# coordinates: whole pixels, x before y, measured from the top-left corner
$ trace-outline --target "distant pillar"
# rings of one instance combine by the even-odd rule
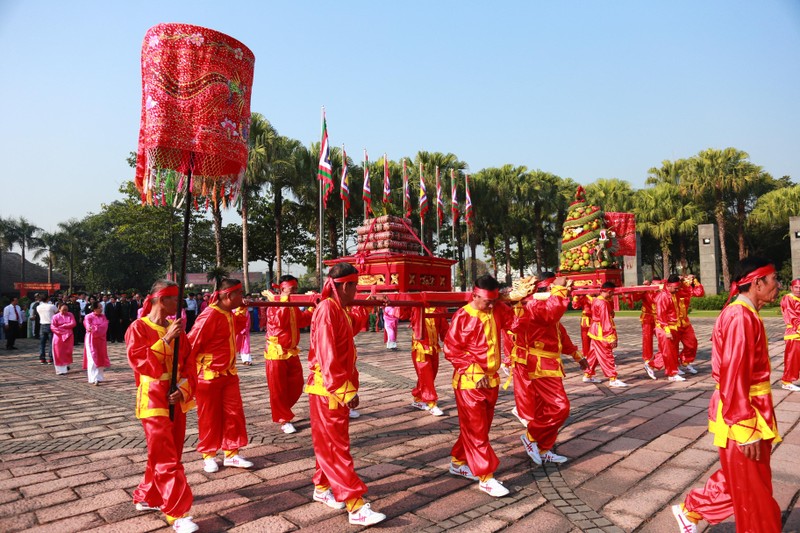
[[[624,271],[623,276],[624,286],[630,286],[639,285],[643,282],[642,273],[642,263],[640,235],[637,231],[636,236],[636,255],[628,256],[623,256]]]
[[[715,224],[700,224],[698,229],[700,268],[700,280],[703,285],[707,295],[717,295],[719,287],[719,242],[717,229]]]
[[[792,267],[792,279],[800,278],[800,216],[789,217],[789,228],[790,244]]]

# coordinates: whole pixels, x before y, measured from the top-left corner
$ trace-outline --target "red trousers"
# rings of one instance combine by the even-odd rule
[[[796,381],[800,378],[800,340],[786,340],[785,343],[784,366],[784,373],[781,380],[788,383]]]
[[[594,376],[598,365],[599,364],[604,375],[611,379],[616,379],[617,373],[613,352],[612,343],[607,342],[594,339],[590,339],[590,349],[587,357],[588,365],[587,375]]]
[[[335,409],[329,409],[329,398],[322,395],[308,394],[313,446],[316,459],[315,471],[312,480],[315,485],[329,486],[336,500],[342,502],[363,496],[367,491],[367,487],[355,472],[354,462],[350,453],[349,422],[349,408],[340,405]]]
[[[567,419],[570,411],[570,404],[565,391],[562,378],[558,377],[541,377],[530,380],[532,404],[534,414],[528,423],[527,430],[530,439],[537,442],[539,450],[543,452],[552,449],[555,443],[559,430]]]
[[[266,375],[269,392],[269,400],[273,422],[284,424],[293,420],[295,416],[292,409],[302,393],[304,383],[302,365],[298,356],[293,356],[283,360],[266,360]]]
[[[198,442],[197,451],[203,454],[215,454],[218,450],[231,451],[244,447],[248,442],[245,419],[239,385],[239,379],[237,375],[223,375],[211,380],[197,379],[196,396],[198,423]]]
[[[533,393],[533,387],[531,378],[529,376],[529,370],[527,365],[515,362],[513,366],[513,384],[515,403],[519,417],[525,420],[531,421],[534,417],[535,397]]]
[[[581,330],[581,335],[582,349],[584,356],[588,358],[588,355],[590,351],[590,342],[591,340],[588,335],[590,327],[589,325],[585,326],[581,324],[580,332]]]
[[[649,362],[653,360],[653,340],[655,328],[655,319],[650,315],[646,315],[642,322],[642,356],[644,362]]]
[[[689,325],[678,328],[677,336],[679,341],[683,346],[678,359],[681,365],[687,365],[695,361],[698,347],[698,342],[692,324],[687,324]]]
[[[655,330],[658,342],[659,352],[663,360],[666,376],[672,376],[677,374],[678,366],[678,344],[679,340],[678,333],[673,331],[671,339],[666,336],[665,331],[659,328]]]
[[[499,387],[492,388],[458,389],[454,390],[458,413],[460,433],[456,442],[451,451],[451,456],[460,461],[465,461],[475,476],[482,476],[494,473],[499,465],[499,461],[489,442],[489,433],[498,396]]]
[[[736,531],[743,533],[779,533],[781,529],[781,511],[773,496],[770,462],[772,440],[760,440],[761,452],[761,459],[757,462],[746,458],[735,441],[729,439],[726,448],[719,448],[721,468],[708,479],[703,489],[695,489],[689,492],[684,503],[687,511],[699,514],[702,518],[712,524],[718,523],[728,518],[731,514],[735,515]]]
[[[177,405],[173,422],[166,416],[159,416],[141,419],[147,443],[148,455],[144,478],[133,493],[134,501],[148,504],[154,507],[160,507],[165,514],[174,517],[181,517],[187,514],[191,508],[193,501],[192,491],[188,485],[181,460],[186,426],[186,416]]]
[[[437,402],[438,396],[435,387],[435,380],[438,373],[439,363],[439,356],[438,351],[433,351],[433,353],[424,355],[425,361],[417,361],[418,352],[412,349],[412,360],[417,376],[417,383],[412,392],[413,398],[426,402]]]

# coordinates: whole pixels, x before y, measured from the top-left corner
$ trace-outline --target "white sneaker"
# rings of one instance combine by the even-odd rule
[[[361,508],[354,512],[349,512],[349,524],[356,525],[368,526],[376,524],[386,519],[386,515],[378,512],[372,511],[369,503],[365,503]]]
[[[681,376],[685,375],[685,373],[679,366],[677,370],[677,375]]]
[[[617,388],[621,388],[628,387],[628,385],[624,382],[618,379],[610,380],[608,386],[610,387]]]
[[[296,432],[297,431],[293,424],[289,422],[287,422],[280,426],[280,429],[286,434],[291,434]]]
[[[186,517],[176,519],[172,526],[173,530],[179,533],[191,533],[199,530],[199,526],[193,522],[191,515]]]
[[[562,464],[568,461],[568,457],[558,455],[551,450],[549,450],[543,454],[541,454],[541,458],[542,462],[547,463],[551,463]]]
[[[411,406],[416,409],[425,411],[430,410],[430,408],[426,402],[420,401],[412,401]]]
[[[529,422],[521,417],[520,416],[517,407],[515,406],[512,410],[512,414],[516,417],[523,426],[527,427],[528,423]]]
[[[436,417],[443,416],[445,413],[437,406],[433,406],[430,410],[431,415],[436,416]]]
[[[479,478],[473,474],[467,464],[461,465],[456,465],[451,462],[449,468],[449,472],[454,475],[466,478],[472,480],[479,480]]]
[[[526,452],[536,465],[542,465],[542,458],[539,451],[538,446],[536,442],[531,442],[525,434],[520,437]]]
[[[396,342],[392,341],[387,341],[386,348],[390,350],[397,350],[397,346]]]
[[[219,466],[215,458],[210,457],[203,460],[204,462],[204,471],[208,473],[214,473],[219,470]]]
[[[603,381],[602,380],[594,376],[584,376],[581,380],[585,383],[600,383]]]
[[[227,467],[245,468],[249,468],[253,466],[252,462],[245,459],[240,455],[238,454],[233,456],[224,458],[223,465]]]
[[[687,372],[694,375],[695,374],[699,373],[698,372],[691,364],[688,364],[683,367],[685,370]]]
[[[346,503],[337,501],[332,493],[333,492],[329,489],[323,492],[319,492],[315,489],[313,493],[313,500],[319,502],[323,503],[329,507],[336,509],[342,509],[346,507]]]
[[[649,364],[649,363],[645,362],[644,364],[644,368],[649,378],[653,380],[656,380],[657,378],[653,369]]]
[[[354,409],[350,409],[349,412],[349,418],[352,419],[356,419],[360,417],[361,416],[359,412],[358,411]]]
[[[135,509],[138,511],[159,511],[162,510],[158,507],[154,507],[145,502],[136,502],[135,505]]]
[[[493,477],[483,482],[479,482],[479,489],[494,497],[501,497],[505,496],[509,494],[509,490],[502,485],[503,484]]]
[[[686,378],[682,377],[682,375],[678,374],[671,376],[668,377],[668,381],[673,382],[681,382],[686,381]]]
[[[673,515],[678,523],[679,527],[681,533],[697,533],[697,525],[688,519],[679,505],[673,505],[671,508]]]
[[[800,391],[800,387],[792,383],[782,383],[781,388],[792,392],[796,392]]]

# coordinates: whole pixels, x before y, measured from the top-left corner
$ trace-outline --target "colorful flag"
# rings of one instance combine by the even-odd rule
[[[340,183],[340,198],[343,202],[345,217],[350,207],[348,175],[347,173],[348,169],[347,157],[344,145],[342,145],[342,171]]]
[[[383,203],[387,205],[390,201],[390,196],[391,192],[389,174],[389,170],[387,154],[384,152],[383,179]]]
[[[469,175],[466,175],[465,178],[466,189],[465,210],[465,220],[468,227],[472,227],[474,223],[474,216],[469,187]]]
[[[457,185],[454,172],[454,169],[451,169],[451,210],[453,225],[457,224],[459,219],[459,205],[457,195]]]
[[[322,137],[320,149],[320,154],[318,170],[318,180],[322,182],[323,204],[326,208],[328,199],[332,191],[334,184],[332,177],[332,167],[330,157],[330,152],[325,113],[323,107],[323,120]]]
[[[442,189],[441,184],[440,173],[438,165],[436,167],[436,195],[437,211],[438,223],[441,224],[443,220],[444,216],[444,207],[442,195]]]
[[[428,201],[426,193],[426,187],[424,177],[423,167],[423,163],[420,162],[419,172],[420,184],[419,206],[420,216],[421,219],[423,219],[429,208]]]
[[[365,212],[365,218],[368,218],[372,212],[371,203],[371,194],[369,172],[369,162],[366,148],[364,151],[364,183],[363,187],[362,198],[364,202]]]
[[[403,162],[403,181],[404,199],[403,201],[405,217],[410,218],[412,212],[411,208],[410,195],[410,191],[409,182],[406,163],[406,159],[404,157]]]

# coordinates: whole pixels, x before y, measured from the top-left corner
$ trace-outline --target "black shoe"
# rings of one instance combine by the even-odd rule
[[[16,350],[19,348],[15,346],[12,346],[11,348],[12,350]]]

